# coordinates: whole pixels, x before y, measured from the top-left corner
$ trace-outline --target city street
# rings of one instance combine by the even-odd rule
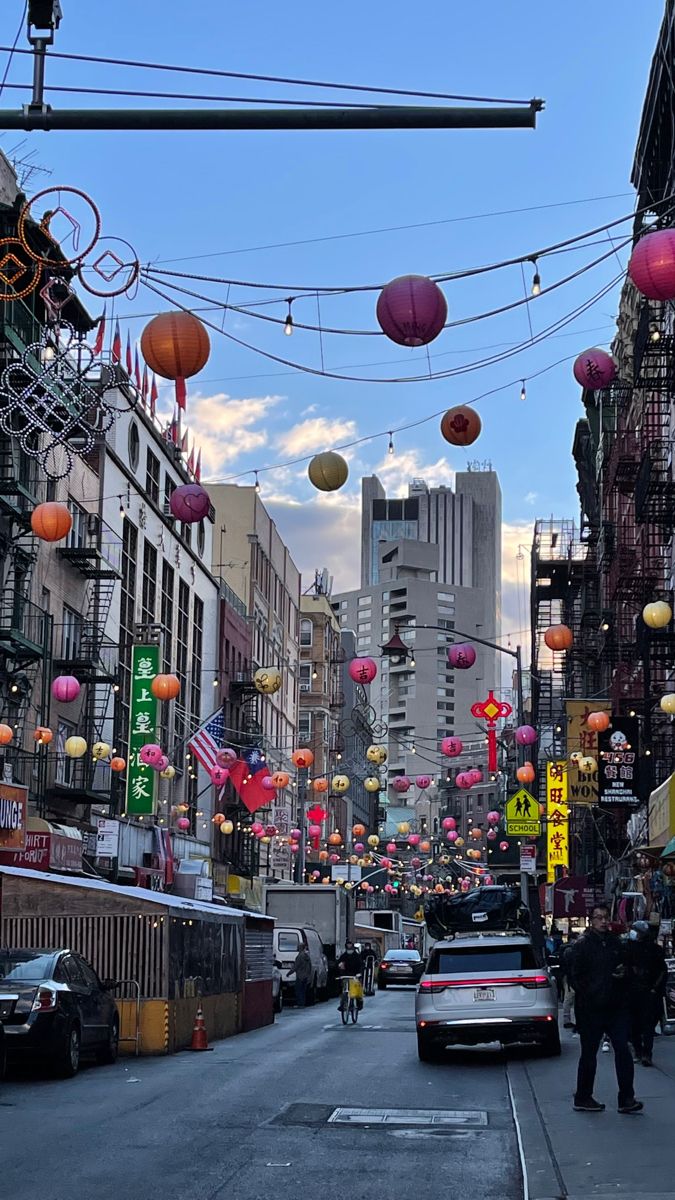
[[[411,990],[396,990],[368,999],[358,1026],[343,1028],[333,1001],[305,1011],[285,1010],[274,1026],[216,1044],[213,1052],[154,1059],[122,1059],[112,1068],[86,1068],[71,1082],[13,1074],[0,1091],[0,1150],[5,1194],[16,1200],[32,1200],[36,1194],[48,1194],[55,1200],[117,1200],[121,1197],[257,1200],[261,1197],[321,1196],[323,1200],[417,1194],[422,1188],[439,1196],[509,1200],[523,1196],[518,1133],[522,1136],[531,1198],[630,1196],[635,1200],[675,1195],[655,1149],[668,1144],[675,1094],[675,1046],[668,1038],[657,1038],[654,1071],[638,1070],[637,1094],[646,1101],[646,1115],[631,1119],[615,1114],[611,1055],[601,1055],[597,1094],[609,1107],[600,1118],[573,1114],[570,1101],[578,1041],[566,1033],[562,1058],[542,1060],[528,1052],[476,1050],[448,1053],[447,1062],[429,1067],[417,1062]],[[345,1124],[334,1121],[338,1108],[367,1109]]]

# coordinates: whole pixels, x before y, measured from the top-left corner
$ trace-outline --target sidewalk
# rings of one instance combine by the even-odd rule
[[[561,1197],[571,1200],[589,1200],[593,1197],[628,1196],[633,1200],[675,1200],[675,1172],[671,1156],[675,1150],[675,1037],[656,1037],[653,1068],[635,1067],[635,1095],[645,1103],[644,1113],[636,1116],[619,1115],[616,1110],[617,1093],[613,1054],[599,1052],[595,1097],[608,1106],[603,1114],[575,1114],[572,1105],[580,1040],[562,1030],[563,1050],[561,1059],[524,1058],[509,1062],[508,1069],[522,1138],[531,1200],[550,1200]]]

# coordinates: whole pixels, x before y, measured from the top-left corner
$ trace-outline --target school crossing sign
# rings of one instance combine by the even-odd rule
[[[505,808],[505,822],[507,835],[515,836],[538,837],[541,833],[541,826],[538,801],[524,788],[522,788],[507,801]]]

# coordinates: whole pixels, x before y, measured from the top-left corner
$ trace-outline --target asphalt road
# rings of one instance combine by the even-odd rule
[[[202,1200],[319,1197],[323,1200],[372,1200],[392,1196],[460,1196],[465,1200],[520,1200],[523,1194],[517,1139],[510,1099],[506,1055],[489,1051],[453,1052],[442,1065],[423,1065],[417,1059],[413,1014],[414,991],[395,989],[368,999],[358,1026],[343,1027],[334,1001],[304,1011],[286,1009],[273,1026],[215,1044],[213,1052],[158,1059],[122,1059],[113,1067],[85,1067],[73,1081],[58,1081],[32,1074],[12,1077],[0,1089],[0,1162],[3,1196],[24,1200],[47,1194],[51,1200],[155,1200]],[[369,1110],[344,1124],[328,1120],[338,1107]],[[430,1110],[447,1114],[433,1122]]]

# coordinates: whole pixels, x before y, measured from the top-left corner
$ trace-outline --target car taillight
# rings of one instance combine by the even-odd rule
[[[380,965],[381,969],[388,969],[389,965],[388,963],[382,962]]]
[[[57,1003],[57,992],[52,988],[45,985],[41,985],[38,990],[32,1005],[32,1011],[37,1012],[45,1012],[55,1010]]]
[[[420,984],[420,990],[428,992],[432,994],[437,994],[443,992],[448,987],[453,985],[444,982],[442,983],[435,983],[431,981],[426,981],[422,980]]]
[[[550,978],[546,975],[538,975],[533,978],[521,981],[522,982],[522,986],[528,989],[536,989],[550,986]]]

